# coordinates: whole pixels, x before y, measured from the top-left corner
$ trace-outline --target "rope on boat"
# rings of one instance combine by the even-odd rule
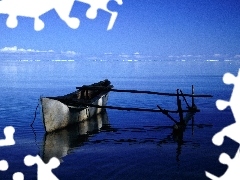
[[[37,114],[37,110],[40,104],[40,102],[38,102],[38,103],[35,110],[34,117],[34,118],[31,124],[30,125],[32,129],[34,136],[35,143],[37,147],[39,150],[40,153],[40,150],[41,150],[37,142],[37,135],[34,129],[33,125],[35,121]],[[39,156],[41,154],[39,153],[38,152]]]
[[[35,143],[37,147],[39,150],[39,151],[38,155],[42,154],[40,152],[41,150],[37,142],[37,135],[33,126],[32,127],[33,122],[31,125],[32,131],[34,135],[34,137]]]
[[[33,120],[30,126],[33,127],[33,125],[35,121],[37,114],[37,110],[39,106],[40,103],[39,102],[35,110],[35,115]]]

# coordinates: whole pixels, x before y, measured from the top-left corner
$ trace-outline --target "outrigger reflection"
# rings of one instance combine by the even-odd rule
[[[177,89],[177,93],[166,93],[147,91],[129,90],[113,89],[113,86],[108,79],[89,85],[85,85],[81,87],[76,87],[77,91],[63,96],[51,97],[41,97],[43,120],[46,132],[51,132],[56,130],[61,129],[71,124],[83,121],[88,119],[102,112],[103,109],[112,109],[132,111],[160,112],[161,112],[174,122],[174,131],[180,131],[184,130],[189,120],[193,117],[195,113],[201,111],[197,107],[194,102],[194,97],[213,97],[210,95],[194,95],[194,88],[192,85],[192,94],[184,94],[181,90]],[[125,107],[107,106],[108,95],[110,91],[116,92],[135,93],[151,94],[169,96],[173,96],[177,97],[177,110],[170,110],[162,109],[158,104],[157,107],[159,109],[155,109],[131,108]],[[179,121],[175,120],[169,113],[179,113]],[[187,106],[187,109],[182,109],[182,100],[179,98],[182,97]],[[192,101],[191,105],[187,102],[186,97],[191,97]],[[184,118],[184,113],[187,115]]]

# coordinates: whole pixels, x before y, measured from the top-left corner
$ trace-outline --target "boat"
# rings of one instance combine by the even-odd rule
[[[113,86],[109,80],[105,79],[105,80],[89,85],[85,85],[81,87],[77,87],[77,90],[69,94],[61,96],[53,97],[41,97],[40,99],[42,110],[43,122],[46,132],[52,132],[63,128],[75,123],[83,121],[89,119],[94,116],[102,112],[103,108],[100,106],[106,106],[108,100],[108,96],[109,92],[113,87]],[[88,106],[92,104],[94,106]]]

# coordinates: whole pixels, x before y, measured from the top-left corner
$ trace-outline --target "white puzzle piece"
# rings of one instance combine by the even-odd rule
[[[38,168],[37,175],[37,180],[58,180],[58,178],[52,173],[52,169],[53,169],[57,168],[60,164],[60,161],[56,158],[55,157],[51,158],[49,162],[46,165],[38,155],[34,157],[35,156],[28,155],[24,158],[24,162],[26,166],[34,166],[32,165],[37,164]]]
[[[75,0],[0,0],[0,14],[7,14],[8,16],[6,21],[6,25],[10,28],[16,28],[18,24],[18,16],[26,17],[34,19],[34,28],[37,32],[43,29],[45,25],[43,21],[39,17],[49,11],[54,9],[62,20],[72,29],[77,29],[80,24],[80,20],[75,17],[69,17],[71,11],[73,7]],[[90,5],[90,7],[86,14],[87,18],[91,19],[95,19],[97,15],[97,11],[100,9],[107,12],[111,14],[111,16],[107,30],[112,29],[118,14],[117,12],[111,11],[107,8],[108,2],[111,0],[76,0],[76,1],[88,4]],[[119,5],[123,4],[122,0],[115,0]]]
[[[12,178],[14,179],[12,180],[24,180],[24,176],[21,172],[18,172],[14,173]]]
[[[240,144],[240,110],[239,112],[240,104],[240,70],[239,68],[238,76],[235,77],[233,74],[227,73],[223,76],[223,82],[228,85],[233,84],[234,86],[231,97],[229,101],[219,100],[216,101],[216,105],[219,110],[223,110],[227,108],[229,106],[231,109],[235,119],[235,123],[232,124],[224,128],[219,132],[214,135],[212,139],[213,144],[217,145],[218,146],[222,145],[224,141],[224,137],[228,137],[233,140],[239,144]],[[229,165],[227,170],[221,177],[217,177],[208,172],[205,172],[206,176],[211,179],[214,180],[221,179],[239,179],[240,175],[239,166],[240,168],[240,148],[239,148],[236,153],[235,157],[232,160],[226,153],[222,153],[219,158],[219,161],[223,164]]]
[[[113,11],[110,11],[107,7],[108,4],[110,0],[75,0],[77,1],[85,3],[90,5],[91,7],[87,10],[86,15],[87,18],[91,19],[95,19],[97,16],[97,11],[101,9],[102,10],[107,12],[111,14],[111,17],[108,25],[107,30],[111,30],[112,29],[118,15],[118,13]],[[114,0],[119,4],[117,5],[122,5],[123,3],[123,1],[121,0]]]
[[[13,136],[14,136],[15,129],[11,126],[8,126],[4,128],[4,131],[5,139],[0,139],[0,147],[3,146],[10,146],[15,144],[15,141]]]
[[[5,160],[1,160],[0,163],[0,171],[6,171],[8,168],[8,162]]]

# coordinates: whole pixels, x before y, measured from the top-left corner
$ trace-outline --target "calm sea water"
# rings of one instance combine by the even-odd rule
[[[226,137],[223,145],[219,147],[212,144],[212,136],[226,126],[235,121],[229,108],[221,112],[214,106],[217,99],[229,100],[233,86],[223,84],[222,79],[223,73],[230,72],[236,75],[240,66],[239,62],[187,62],[141,61],[134,62],[112,61],[71,61],[71,62],[35,61],[4,61],[0,62],[0,128],[2,132],[5,126],[15,126],[15,138],[16,143],[14,146],[0,147],[0,158],[8,161],[10,168],[6,171],[0,171],[0,179],[12,179],[12,175],[16,172],[22,172],[26,179],[37,179],[37,165],[26,167],[23,160],[26,155],[40,155],[46,163],[54,155],[61,160],[60,166],[52,172],[60,179],[148,179],[206,179],[205,170],[220,177],[226,170],[227,166],[221,164],[218,160],[219,155],[224,151],[233,157],[239,145]],[[39,102],[39,96],[55,96],[64,94],[74,91],[77,86],[96,82],[108,78],[117,89],[133,89],[175,93],[176,89],[180,89],[185,93],[191,93],[191,85],[195,86],[195,94],[212,94],[214,98],[200,98],[195,100],[198,107],[201,111],[194,116],[194,125],[190,122],[182,137],[172,137],[172,130],[173,122],[164,115],[160,113],[140,112],[109,110],[102,116],[52,134],[45,134],[41,117],[40,108],[36,108]],[[152,95],[122,93],[110,92],[108,105],[116,106],[150,108],[156,109],[157,104],[166,109],[176,109],[176,99],[172,97],[167,97]],[[35,117],[36,110],[36,118],[32,129],[30,125]],[[4,134],[0,132],[0,139],[4,138]],[[172,116],[177,119],[176,115]]]

